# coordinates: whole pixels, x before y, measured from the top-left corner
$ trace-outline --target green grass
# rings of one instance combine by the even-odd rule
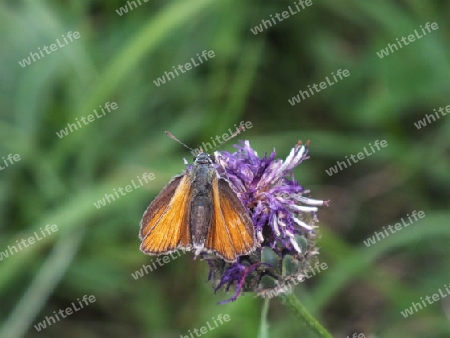
[[[310,159],[295,170],[296,178],[317,198],[332,201],[317,214],[321,220],[320,259],[330,267],[296,288],[299,299],[336,338],[358,333],[388,337],[448,337],[448,299],[443,299],[405,319],[400,312],[448,283],[450,272],[447,262],[449,255],[450,119],[447,115],[419,130],[413,124],[436,108],[449,105],[448,82],[450,76],[447,14],[450,8],[446,2],[393,1],[313,1],[313,5],[255,36],[249,29],[293,5],[293,1],[149,1],[120,17],[115,11],[126,1],[28,1],[0,3],[1,75],[0,158],[19,153],[21,160],[0,171],[0,252],[48,224],[57,224],[59,231],[0,262],[0,337],[79,337],[176,337],[201,326],[217,314],[230,314],[231,321],[208,333],[208,337],[256,337],[262,325],[269,328],[268,337],[312,335],[278,300],[271,300],[266,323],[260,323],[263,300],[247,295],[230,304],[216,305],[230,295],[214,292],[207,280],[207,265],[188,254],[135,281],[130,275],[153,259],[139,252],[138,228],[143,211],[171,177],[184,171],[183,157],[191,161],[191,154],[163,134],[166,129],[194,148],[243,120],[254,126],[243,134],[260,154],[274,150],[282,158],[298,140],[311,140]],[[33,325],[86,294],[96,296],[96,302],[38,334]],[[368,248],[362,242],[384,226],[395,223],[413,210],[424,210],[426,218]],[[349,69],[351,76],[293,106],[286,100],[339,69]],[[375,53],[428,22],[438,22],[439,29],[382,59]],[[214,50],[215,57],[159,87],[152,81],[205,50]],[[386,140],[389,146],[330,177],[324,171],[377,140]],[[119,108],[61,139],[55,133],[107,102],[116,102]],[[80,38],[23,68],[17,62],[70,31],[79,31]],[[155,179],[98,210],[93,203],[146,172],[155,174]],[[223,149],[233,150],[231,141]]]

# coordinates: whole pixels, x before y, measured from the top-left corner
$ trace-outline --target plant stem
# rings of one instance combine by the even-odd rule
[[[259,331],[258,338],[269,338],[268,331],[267,314],[268,312],[270,300],[269,298],[265,298],[261,312],[261,318]]]
[[[283,302],[290,310],[292,312],[299,318],[316,333],[320,337],[332,338],[332,335],[312,316],[306,309],[295,295],[295,294],[291,292],[289,293],[279,295]]]

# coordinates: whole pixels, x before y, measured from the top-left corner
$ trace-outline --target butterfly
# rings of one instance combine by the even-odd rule
[[[140,248],[144,253],[154,255],[167,254],[180,249],[187,251],[195,251],[196,256],[203,252],[217,256],[228,262],[235,262],[239,256],[248,254],[255,250],[257,243],[253,223],[247,210],[231,186],[228,180],[220,176],[214,166],[214,157],[204,152],[200,152],[196,157],[192,167],[180,175],[174,177],[152,202],[144,213],[140,225],[139,237],[142,242]],[[170,134],[165,133],[184,145]]]

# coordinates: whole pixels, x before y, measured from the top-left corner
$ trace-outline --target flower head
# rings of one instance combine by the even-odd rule
[[[234,301],[242,291],[252,291],[263,297],[270,297],[287,290],[292,282],[303,280],[312,260],[319,254],[315,246],[317,215],[318,207],[328,202],[311,199],[305,196],[309,193],[293,177],[293,169],[307,158],[308,148],[299,142],[291,151],[286,160],[275,159],[275,150],[269,155],[265,154],[261,159],[246,140],[240,145],[235,146],[239,151],[232,153],[223,151],[215,153],[217,169],[220,175],[228,180],[245,207],[247,208],[252,219],[260,246],[250,255],[240,256],[236,262],[228,263],[212,255],[203,255],[210,268],[209,278],[215,285],[215,292],[223,287],[227,291],[233,287],[236,293],[227,301]]]

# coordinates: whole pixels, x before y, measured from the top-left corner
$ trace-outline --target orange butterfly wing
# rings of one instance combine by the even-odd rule
[[[141,246],[141,251],[151,254],[157,254],[168,253],[179,248],[190,248],[191,241],[189,230],[189,204],[191,192],[191,186],[188,175],[176,176],[160,193],[150,205],[144,214],[141,223],[140,237],[142,241]]]
[[[205,245],[205,249],[214,251],[226,261],[235,261],[237,256],[247,254],[254,250],[256,246],[253,223],[249,216],[247,211],[239,199],[226,180],[214,178],[212,191],[213,199],[213,215],[209,231]]]

